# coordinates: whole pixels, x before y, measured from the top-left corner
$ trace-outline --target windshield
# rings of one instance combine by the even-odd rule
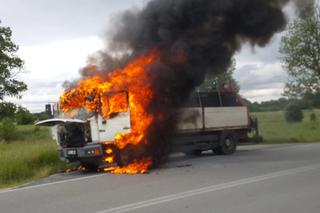
[[[129,107],[128,100],[128,93],[124,91],[122,92],[118,92],[106,95],[101,98],[101,109],[103,117],[108,118],[112,116],[113,115],[124,112],[127,112]]]

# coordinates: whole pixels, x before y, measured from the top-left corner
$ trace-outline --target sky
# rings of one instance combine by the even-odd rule
[[[17,77],[28,85],[28,91],[23,93],[23,98],[19,100],[6,97],[6,101],[12,101],[27,108],[32,112],[43,112],[45,104],[56,102],[63,91],[62,84],[67,80],[73,80],[79,78],[79,69],[86,65],[88,56],[105,47],[107,42],[105,38],[108,29],[112,28],[112,19],[123,11],[134,7],[139,8],[146,4],[148,0],[45,0],[9,0],[0,0],[0,18],[2,26],[9,26],[13,32],[12,40],[21,47],[17,53],[25,62],[24,68]],[[276,34],[267,48],[253,48],[245,45],[235,56],[237,64],[234,77],[240,84],[240,94],[251,101],[263,101],[280,98],[287,78],[286,73],[281,64],[281,56],[279,52],[279,44],[282,34]],[[285,10],[290,11],[290,6]]]

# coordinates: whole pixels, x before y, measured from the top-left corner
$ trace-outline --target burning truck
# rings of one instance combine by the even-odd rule
[[[143,173],[152,166],[153,160],[149,154],[147,136],[150,125],[155,118],[147,112],[147,106],[152,99],[153,93],[146,83],[141,85],[138,81],[124,82],[133,74],[141,79],[147,78],[145,68],[147,64],[156,59],[154,54],[142,56],[122,70],[111,72],[107,78],[103,79],[99,75],[80,81],[76,87],[65,92],[61,97],[59,105],[62,112],[56,114],[56,118],[38,122],[36,125],[51,126],[53,137],[59,145],[59,154],[61,159],[71,162],[80,162],[83,168],[92,169],[101,169],[115,173]],[[229,155],[235,153],[238,142],[251,140],[248,135],[252,131],[258,139],[257,120],[249,116],[248,109],[244,102],[231,85],[225,84],[215,92],[198,92],[192,93],[186,102],[172,115],[177,121],[175,133],[165,144],[169,145],[167,152],[182,152],[188,155],[199,155],[204,151],[211,150],[216,154]],[[80,115],[79,108],[86,109],[85,118],[79,119]],[[158,121],[162,119],[160,114]]]
[[[248,139],[248,133],[252,130],[257,132],[257,122],[248,115],[248,109],[234,91],[224,89],[211,93],[193,93],[203,82],[206,76],[216,76],[227,71],[235,54],[245,45],[263,47],[269,43],[275,34],[285,29],[287,20],[283,9],[290,0],[149,0],[143,7],[126,11],[113,21],[107,40],[108,44],[106,49],[99,52],[89,60],[89,65],[83,69],[81,78],[67,86],[59,101],[60,108],[63,116],[52,120],[39,122],[38,125],[53,125],[54,135],[60,146],[59,154],[62,158],[71,161],[80,161],[82,165],[88,168],[101,168],[116,173],[143,173],[149,168],[159,166],[166,158],[170,152],[181,152],[197,155],[206,150],[212,150],[218,154],[231,154],[235,152],[237,141]],[[299,12],[303,12],[302,5],[312,4],[314,0],[291,0],[296,4]],[[76,114],[84,114],[78,118]]]
[[[56,118],[38,122],[36,125],[47,126],[52,126],[52,135],[59,146],[58,152],[61,159],[70,162],[80,162],[82,167],[88,169],[102,169],[116,173],[143,173],[150,167],[152,163],[151,159],[143,159],[146,153],[143,141],[140,145],[133,142],[128,144],[119,142],[124,137],[135,138],[129,135],[135,132],[131,128],[133,120],[131,120],[131,111],[128,91],[114,91],[104,94],[99,101],[99,105],[105,107],[112,107],[112,101],[116,101],[117,107],[108,118],[103,117],[102,112],[102,108],[91,117],[85,120],[70,118]],[[178,131],[171,143],[171,152],[182,152],[187,155],[198,156],[204,151],[212,150],[215,154],[222,155],[230,155],[235,152],[238,142],[261,142],[258,129],[257,120],[248,114],[248,108],[234,91],[218,91],[216,92],[207,92],[193,93],[189,99],[179,111]],[[248,137],[251,132],[254,137]]]

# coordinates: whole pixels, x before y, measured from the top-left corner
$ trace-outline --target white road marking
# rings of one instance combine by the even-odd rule
[[[63,183],[74,182],[76,181],[88,179],[97,177],[107,175],[107,173],[105,173],[101,174],[88,176],[77,178],[65,180],[61,181],[53,182],[42,184],[35,185],[18,188],[16,188],[0,191],[0,194],[15,192],[20,191],[31,189],[38,188],[40,187],[54,185]]]
[[[129,204],[113,208],[103,210],[95,213],[121,213],[156,205],[163,203],[190,197],[216,191],[227,189],[243,185],[248,184],[259,182],[275,178],[280,177],[301,173],[313,170],[320,169],[320,164],[302,167],[270,173],[265,175],[257,176],[238,180],[221,184],[216,185],[212,185],[205,187],[188,191],[178,193],[160,197],[152,199],[134,203]]]

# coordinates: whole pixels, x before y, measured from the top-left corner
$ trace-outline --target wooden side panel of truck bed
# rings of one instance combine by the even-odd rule
[[[198,107],[191,107],[189,108],[182,108],[180,111],[180,120],[178,124],[178,129],[181,130],[185,131],[186,130],[199,130],[203,129],[203,123],[202,112],[202,108]]]
[[[248,109],[244,106],[239,106],[235,107],[215,107],[193,108],[182,108],[180,111],[180,121],[178,125],[178,129],[183,132],[188,131],[207,131],[235,129],[247,128],[249,124]]]
[[[247,107],[207,107],[209,108],[204,108],[204,112],[205,128],[210,128],[233,127],[237,127],[248,126],[249,124]]]

